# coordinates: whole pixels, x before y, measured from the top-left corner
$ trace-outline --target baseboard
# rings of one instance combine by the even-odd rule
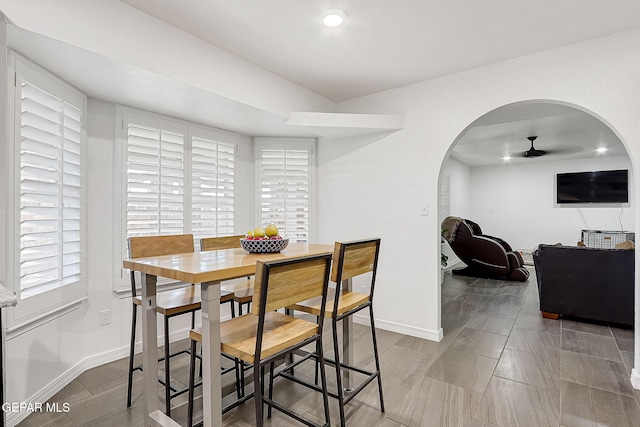
[[[424,329],[397,323],[376,319],[375,322],[376,329],[381,329],[406,335],[438,342],[443,339],[443,331],[441,327],[438,331]],[[354,322],[363,325],[370,326],[369,315],[358,315],[354,315]]]
[[[639,372],[634,368],[633,370],[632,368],[631,378],[630,378],[632,386],[636,389],[640,390],[640,372]]]
[[[25,400],[25,402],[34,403],[45,403],[80,375],[89,369],[103,365],[129,356],[129,345],[102,353],[90,356],[80,361],[43,388]],[[7,427],[14,427],[30,415],[32,412],[10,412],[6,414]],[[174,342],[188,338],[191,327],[175,331],[170,334],[170,342]],[[142,352],[142,341],[136,344],[136,353]],[[164,336],[162,335],[158,337],[158,344],[163,342]]]

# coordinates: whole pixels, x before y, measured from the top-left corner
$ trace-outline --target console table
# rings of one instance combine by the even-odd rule
[[[4,404],[4,386],[5,382],[4,373],[4,351],[5,333],[5,329],[2,324],[2,308],[15,306],[17,303],[17,297],[0,283],[0,405]],[[3,410],[0,419],[0,426],[5,426],[5,414]]]

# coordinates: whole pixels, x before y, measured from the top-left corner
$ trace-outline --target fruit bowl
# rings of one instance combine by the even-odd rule
[[[245,250],[251,253],[275,253],[279,252],[287,247],[289,240],[288,238],[284,239],[260,240],[249,240],[244,238],[240,240],[241,247]]]

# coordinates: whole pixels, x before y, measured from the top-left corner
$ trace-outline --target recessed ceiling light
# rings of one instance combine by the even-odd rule
[[[335,27],[339,26],[343,23],[346,18],[346,12],[340,9],[329,9],[324,12],[322,21],[325,26],[331,27]]]
[[[608,152],[608,148],[606,147],[598,147],[596,150],[596,152],[601,154],[606,152],[607,150]]]
[[[509,155],[506,155],[502,157],[502,160],[507,161],[511,160],[513,158]]]

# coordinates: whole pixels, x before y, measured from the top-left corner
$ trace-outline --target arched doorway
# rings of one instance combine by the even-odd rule
[[[624,230],[635,231],[637,202],[633,162],[624,143],[615,130],[600,117],[578,106],[551,100],[530,100],[502,106],[483,115],[467,126],[454,141],[443,164],[440,175],[440,219],[449,214],[471,219],[481,225],[485,233],[501,237],[526,255],[542,243],[576,245],[581,238],[581,229]],[[447,274],[441,290],[441,323],[446,341],[466,328],[509,337],[514,328],[545,334],[554,335],[562,330],[562,323],[542,319],[536,302],[537,291],[534,266],[529,265],[532,275],[526,288],[513,285],[505,292],[505,285],[496,281],[458,277]],[[555,198],[555,178],[558,173],[602,170],[627,169],[629,173],[629,202],[625,203],[592,206],[576,205],[570,207],[558,205]],[[618,347],[619,353],[611,355],[630,374],[633,367],[633,331],[610,327],[607,342]],[[523,157],[532,144],[527,138],[536,135],[535,148],[548,153],[534,159]],[[568,335],[580,336],[588,326],[566,322]],[[447,279],[452,280],[453,286],[447,286]]]

